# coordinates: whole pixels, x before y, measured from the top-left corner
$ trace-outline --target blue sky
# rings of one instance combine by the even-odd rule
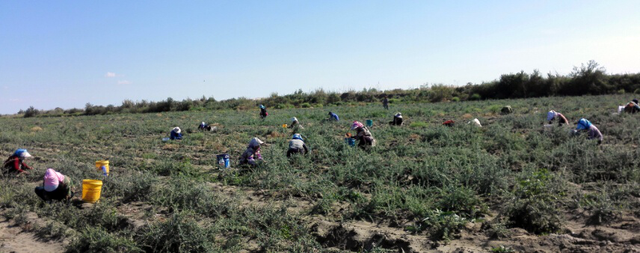
[[[218,100],[236,97],[267,97],[272,93],[289,94],[297,90],[311,91],[321,88],[327,91],[361,90],[365,88],[389,89],[418,87],[426,83],[463,84],[495,80],[502,74],[538,69],[543,73],[569,74],[573,67],[593,59],[612,73],[640,73],[640,1],[313,1],[29,1],[0,0],[0,114],[11,114],[34,105],[36,109],[81,108],[88,102],[98,105],[120,105],[124,99],[158,101],[171,97],[178,100],[213,96]]]

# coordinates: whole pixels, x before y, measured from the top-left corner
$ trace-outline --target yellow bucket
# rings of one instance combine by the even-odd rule
[[[82,185],[82,200],[89,203],[94,203],[98,201],[100,197],[102,184],[102,181],[100,180],[84,179]]]
[[[109,161],[107,160],[99,160],[101,161],[96,161],[95,164],[96,168],[98,171],[102,171],[102,166],[106,167],[105,168],[106,175],[110,174],[109,173]]]
[[[287,124],[283,124],[282,127],[283,128],[287,128],[288,125]]]

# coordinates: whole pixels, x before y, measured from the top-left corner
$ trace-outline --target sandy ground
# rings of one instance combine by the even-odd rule
[[[39,239],[32,233],[28,232],[24,232],[22,228],[14,225],[9,221],[5,219],[0,223],[0,252],[11,253],[9,252],[24,253],[31,252],[36,253],[63,252],[65,248],[62,242],[45,242]]]

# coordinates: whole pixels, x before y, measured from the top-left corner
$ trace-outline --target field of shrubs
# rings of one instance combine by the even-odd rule
[[[28,176],[0,177],[0,213],[13,224],[45,241],[61,242],[68,252],[330,252],[338,251],[379,252],[471,251],[484,252],[632,251],[640,249],[640,115],[617,114],[617,107],[634,98],[628,95],[616,95],[429,103],[390,104],[390,110],[383,109],[380,103],[357,103],[319,108],[271,109],[265,121],[259,118],[257,105],[254,110],[219,110],[62,117],[0,117],[0,150],[5,159],[17,148],[27,148],[33,156],[27,163],[35,168]],[[70,203],[44,203],[33,193],[47,168],[54,168],[71,177],[76,185],[76,199]],[[377,140],[376,147],[364,150],[345,144],[344,137],[354,120],[363,121],[373,119],[372,133]],[[292,130],[283,128],[295,115],[304,128],[299,130],[312,151],[308,156],[285,157]],[[237,166],[237,160],[252,137],[258,137],[267,143],[261,150],[265,162],[256,167]],[[82,179],[103,179],[101,200],[95,206],[79,202]],[[586,139],[586,135],[573,136],[568,133],[582,117],[589,119],[605,136],[602,144]],[[562,113],[572,122],[572,127],[545,127],[546,112],[552,109]],[[106,179],[95,169],[94,162],[103,159],[110,160],[111,174]],[[183,129],[184,139],[179,141],[162,141],[176,125]],[[225,152],[231,155],[232,168],[220,169],[215,156]],[[402,112],[406,124],[400,127],[388,125],[396,111]],[[215,132],[201,132],[196,129],[201,120],[218,127]],[[326,120],[328,111],[336,112],[342,121],[336,122]],[[505,104],[513,107],[513,114],[501,115],[500,110]],[[479,128],[466,122],[478,117],[483,126]],[[441,126],[449,118],[457,122],[454,127]]]

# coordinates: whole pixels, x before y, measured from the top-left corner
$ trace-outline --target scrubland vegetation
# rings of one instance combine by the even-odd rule
[[[300,90],[288,95],[280,95],[274,92],[270,97],[259,99],[237,98],[219,101],[212,97],[177,101],[171,98],[161,101],[138,101],[126,100],[120,105],[110,105],[104,106],[87,103],[85,108],[42,110],[32,107],[18,112],[18,114],[27,117],[41,116],[98,115],[125,113],[150,113],[176,111],[222,110],[226,109],[239,110],[254,109],[257,103],[261,103],[270,108],[281,109],[321,107],[328,106],[355,105],[359,103],[380,102],[385,96],[393,103],[437,102],[450,101],[472,101],[492,99],[506,99],[557,96],[569,96],[640,93],[640,73],[630,74],[607,74],[605,68],[594,61],[575,67],[569,75],[562,75],[555,73],[542,74],[536,70],[529,74],[523,71],[516,73],[504,74],[494,81],[477,84],[469,83],[462,86],[457,86],[436,83],[432,84],[427,83],[416,89],[383,91],[372,89],[365,89],[361,91],[350,91],[341,93],[326,91],[321,89],[306,93]]]
[[[17,148],[26,148],[36,157],[27,163],[37,168],[27,177],[3,177],[0,181],[0,206],[2,214],[45,240],[64,241],[69,252],[103,251],[108,252],[233,252],[242,251],[275,252],[365,251],[369,252],[446,250],[449,246],[499,252],[545,250],[602,251],[638,249],[640,222],[639,115],[615,114],[617,107],[632,99],[627,94],[435,103],[391,103],[391,110],[384,110],[379,103],[352,102],[338,106],[322,102],[323,107],[270,109],[268,118],[260,121],[257,107],[253,110],[197,110],[174,112],[63,117],[0,118],[0,139],[2,154],[7,156]],[[101,159],[110,159],[111,174],[104,182],[101,200],[94,206],[61,203],[45,204],[33,193],[47,167],[58,169],[75,180],[79,196],[81,179],[102,178],[92,163]],[[583,116],[599,127],[605,137],[601,146],[581,135],[571,138],[568,127],[544,127],[546,112],[552,109],[561,112],[573,123]],[[379,144],[367,151],[345,145],[343,138],[353,120],[374,120],[372,131]],[[287,159],[285,155],[291,130],[282,128],[295,115],[305,128],[300,130],[311,150],[310,156]],[[236,166],[235,162],[252,136],[268,142],[262,151],[266,162],[254,168]],[[232,169],[219,170],[214,156],[225,152],[232,154]],[[183,141],[162,142],[173,126],[180,126],[186,134]],[[392,127],[387,124],[397,110],[405,116],[406,126]],[[202,121],[218,125],[217,132],[197,132],[196,127]],[[340,122],[324,121],[329,110],[340,114]],[[500,108],[505,105],[513,106],[514,114],[499,115]],[[34,224],[25,216],[35,212],[42,221]],[[482,129],[465,123],[474,118],[481,119]],[[443,119],[453,119],[457,124],[451,128],[442,126]]]

